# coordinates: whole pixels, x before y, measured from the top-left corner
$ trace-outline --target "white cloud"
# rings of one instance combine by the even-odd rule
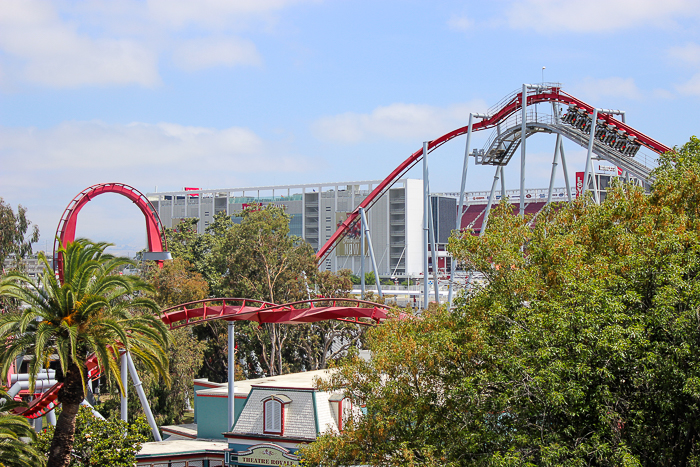
[[[236,127],[222,129],[188,126],[171,123],[150,124],[138,123],[124,125],[93,122],[67,122],[49,129],[0,127],[0,196],[15,206],[20,203],[28,208],[29,219],[40,226],[42,236],[41,249],[47,240],[50,244],[61,213],[72,198],[83,189],[96,183],[119,182],[132,185],[144,193],[154,191],[156,185],[162,190],[178,190],[185,186],[216,188],[272,184],[268,181],[278,175],[286,178],[290,172],[309,172],[318,168],[320,161],[289,151],[289,141],[270,142],[248,129]],[[119,243],[121,251],[133,252],[143,247],[143,216],[123,197],[105,195],[88,204],[81,213],[78,235]]]
[[[265,171],[272,167],[279,171],[296,171],[305,169],[305,161],[291,156],[277,155],[274,148],[249,129],[234,127],[221,129],[187,126],[171,123],[148,124],[136,123],[125,125],[110,124],[94,121],[90,122],[67,122],[50,129],[42,130],[34,128],[0,128],[0,155],[6,172],[12,169],[53,170],[83,170],[130,171],[137,170],[150,171],[157,168],[178,169],[189,167],[186,171],[207,170],[224,165],[241,172]]]
[[[689,65],[700,65],[700,45],[695,43],[689,43],[684,46],[673,47],[668,50],[668,54],[671,59]]]
[[[461,31],[465,31],[470,30],[475,26],[475,21],[465,16],[461,16],[453,15],[448,21],[448,25],[452,30]]]
[[[150,87],[160,83],[158,60],[162,53],[171,53],[176,66],[188,71],[211,67],[241,65],[256,66],[263,62],[254,42],[240,37],[244,30],[269,30],[269,25],[275,22],[277,13],[290,5],[321,0],[152,0],[145,2],[130,0],[113,1],[95,0],[83,3],[49,2],[38,0],[0,0],[0,66],[4,72],[3,85],[13,82],[37,84],[52,87],[75,87],[87,85],[124,85],[133,84]]]
[[[682,84],[676,86],[676,89],[682,94],[696,96],[700,96],[700,73],[696,73],[691,79]]]
[[[700,3],[695,0],[666,0],[662,2],[655,0],[592,0],[582,1],[560,0],[520,0],[513,2],[506,11],[506,18],[511,27],[517,29],[532,29],[540,33],[567,32],[611,32],[632,27],[651,26],[668,28],[674,26],[677,19],[700,15]]]
[[[653,98],[654,97],[660,99],[671,99],[675,97],[673,93],[670,91],[666,89],[661,88],[657,88],[652,91]]]
[[[577,95],[594,101],[606,97],[618,97],[630,99],[640,99],[642,95],[633,78],[612,77],[600,79],[596,79],[588,77],[581,82],[574,86]]]
[[[458,127],[466,125],[469,117],[469,113],[483,112],[487,107],[484,101],[478,100],[469,103],[453,105],[444,108],[426,105],[396,103],[386,106],[376,108],[370,114],[363,114],[350,112],[321,118],[312,125],[312,130],[318,139],[348,143],[353,143],[369,139],[382,138],[397,140],[406,140],[421,141],[427,138],[433,138]]]
[[[0,3],[0,49],[17,61],[14,74],[20,79],[39,84],[58,87],[72,87],[88,84],[137,84],[150,87],[159,81],[157,69],[157,55],[146,47],[130,39],[94,39],[78,32],[77,26],[64,22],[51,3],[30,0],[5,0]]]
[[[217,66],[251,65],[256,66],[261,64],[262,60],[255,45],[250,41],[234,38],[227,38],[208,37],[185,41],[173,50],[173,61],[179,67],[185,70],[192,71]]]
[[[156,20],[166,23],[175,28],[181,28],[191,24],[195,24],[207,27],[221,28],[232,22],[236,22],[244,18],[272,13],[294,4],[320,0],[200,0],[196,1],[186,0],[148,0],[149,15]]]
[[[667,52],[668,58],[675,64],[685,66],[697,72],[691,78],[683,83],[675,85],[676,91],[684,95],[700,96],[700,72],[698,72],[700,65],[700,44],[690,42],[682,46],[677,46],[669,48]]]

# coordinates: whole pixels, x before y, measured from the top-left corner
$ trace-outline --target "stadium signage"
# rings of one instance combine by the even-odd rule
[[[338,244],[336,248],[336,252],[337,256],[360,256],[361,246],[361,226],[359,221],[355,221],[350,227],[347,234]],[[340,226],[347,218],[350,213],[344,212],[338,212],[336,215],[336,228]],[[369,256],[369,246],[366,241],[364,255]]]
[[[605,165],[599,164],[598,168],[600,173],[611,175],[622,175],[623,170],[620,168],[614,165]]]
[[[583,193],[583,188],[584,182],[583,180],[584,176],[584,172],[576,172],[576,179],[575,177],[576,182],[575,186],[576,194],[576,198],[579,198]]]

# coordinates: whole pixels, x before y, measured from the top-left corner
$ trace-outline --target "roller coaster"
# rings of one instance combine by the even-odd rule
[[[606,109],[598,109],[563,91],[559,83],[545,83],[536,85],[523,85],[521,90],[514,91],[488,110],[486,114],[472,114],[481,120],[454,130],[428,142],[427,147],[419,149],[406,159],[380,183],[373,190],[342,223],[316,254],[320,264],[359,220],[361,209],[367,210],[385,194],[393,184],[431,153],[450,140],[472,132],[493,129],[493,133],[484,147],[471,154],[477,165],[506,166],[521,144],[524,154],[524,142],[527,137],[540,133],[558,134],[557,148],[561,147],[559,138],[564,137],[583,147],[590,146],[589,153],[612,163],[643,180],[651,180],[656,157],[649,156],[640,151],[641,146],[658,155],[671,149],[612,116],[622,114],[624,121],[624,112]],[[552,112],[538,112],[538,104],[551,104]],[[524,172],[524,156],[520,170]],[[590,132],[595,127],[592,139]],[[464,193],[464,181],[461,189]],[[465,156],[465,173],[467,161]]]
[[[388,319],[388,306],[372,302],[348,298],[319,298],[278,305],[258,300],[235,298],[210,298],[175,306],[164,310],[160,319],[171,329],[197,325],[213,320],[238,321],[252,321],[260,323],[295,324],[308,323],[329,320],[337,320],[366,326]],[[38,397],[27,406],[15,409],[15,413],[33,419],[44,416],[55,408],[59,392],[64,384],[60,382],[56,382]],[[87,360],[88,379],[95,382],[101,375],[101,370],[94,355]]]
[[[557,134],[549,199],[559,152],[566,173],[561,137],[566,138],[587,149],[586,178],[592,173],[591,159],[592,155],[616,165],[626,173],[645,181],[652,181],[655,158],[644,153],[642,147],[658,155],[671,149],[626,124],[624,111],[595,108],[563,91],[558,83],[544,83],[536,85],[523,85],[522,89],[508,95],[484,114],[470,114],[469,124],[425,143],[421,149],[413,153],[385,178],[353,211],[317,253],[317,259],[322,262],[357,223],[362,214],[384,195],[395,182],[422,160],[427,174],[427,156],[447,142],[462,135],[467,135],[461,192],[463,198],[469,157],[474,158],[475,164],[495,166],[500,172],[512,159],[517,149],[521,147],[521,194],[524,186],[525,144],[529,136],[542,133]],[[284,304],[276,304],[241,298],[212,298],[184,304],[164,310],[160,319],[172,329],[218,319],[228,321],[247,320],[262,323],[304,323],[328,320],[341,320],[365,325],[382,321],[389,317],[387,306],[354,299],[317,299]],[[87,202],[104,193],[116,193],[126,197],[139,207],[145,218],[150,259],[161,262],[168,258],[165,237],[157,211],[144,195],[133,187],[118,183],[106,183],[91,186],[80,192],[67,206],[58,225],[54,247],[54,266],[60,278],[62,259],[58,248],[74,240],[78,213]],[[62,383],[58,382],[18,412],[29,418],[38,418],[54,409]],[[470,152],[470,137],[472,132],[493,129],[493,133],[483,148]],[[88,362],[88,374],[90,381],[99,378],[101,371],[93,356]],[[142,401],[156,439],[161,439],[146,400]],[[232,359],[232,330],[229,326],[229,359]],[[127,354],[122,359],[122,379],[126,376]],[[538,103],[551,107],[551,112],[538,110]],[[463,209],[461,198],[457,225],[459,229]],[[521,214],[524,213],[524,197],[521,195]],[[229,422],[233,415],[232,405],[229,406]],[[141,388],[134,370],[135,386]],[[622,120],[615,119],[614,115],[622,115]],[[231,392],[228,400],[231,405],[233,397]],[[473,117],[480,120],[473,124]]]
[[[346,298],[338,299],[330,298],[312,299],[284,304],[277,304],[256,300],[237,298],[210,298],[165,309],[160,319],[172,329],[200,324],[213,320],[224,320],[230,323],[243,320],[264,323],[295,324],[334,320],[369,326],[388,318],[388,306],[366,301]],[[126,197],[139,207],[145,219],[150,258],[160,263],[169,257],[165,251],[166,239],[162,224],[156,210],[147,198],[135,188],[121,183],[104,183],[91,186],[80,192],[66,207],[58,225],[54,245],[54,269],[62,281],[62,259],[60,248],[75,240],[78,213],[89,201],[102,194],[115,193]],[[15,409],[15,413],[31,419],[35,419],[51,413],[58,403],[59,392],[64,383],[53,381],[47,371],[42,381],[41,393],[26,407]],[[160,436],[129,354],[122,351],[122,377],[126,388],[126,372],[130,372],[155,439],[160,441]],[[87,360],[88,381],[96,381],[101,375],[101,370],[94,355]],[[16,374],[14,380],[10,375],[10,394],[13,398],[23,386]],[[122,400],[122,418],[126,419],[125,396]],[[229,350],[229,360],[233,359],[233,344]],[[232,328],[228,332],[232,340]],[[51,383],[51,386],[44,387],[45,383]]]

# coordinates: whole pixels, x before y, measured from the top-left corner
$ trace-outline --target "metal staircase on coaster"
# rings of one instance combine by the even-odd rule
[[[639,152],[640,144],[636,142],[636,136],[628,136],[626,131],[617,129],[615,125],[609,124],[599,117],[592,151],[596,156],[610,162],[643,180],[650,180],[652,171],[655,166],[654,160]],[[526,130],[526,137],[539,133],[559,134],[584,147],[588,145],[591,127],[591,115],[572,104],[565,115],[560,119],[557,108],[554,115],[527,113]],[[516,114],[505,122],[506,129],[494,131],[482,150],[475,150],[473,154],[477,165],[507,165],[520,145],[522,129],[520,115]]]
[[[485,148],[471,154],[479,165],[508,165],[521,142],[523,101],[526,108],[526,138],[538,133],[556,133],[584,147],[588,146],[593,113],[597,113],[595,138],[592,148],[593,154],[612,163],[645,181],[650,181],[652,170],[656,165],[655,156],[648,156],[640,151],[641,146],[658,155],[671,149],[614,117],[619,112],[596,108],[563,91],[559,83],[543,83],[538,85],[524,85],[524,90],[514,91],[488,110],[486,115],[476,116],[481,119],[474,124],[458,128],[427,143],[427,150],[421,149],[413,153],[382,181],[373,190],[348,216],[326,243],[317,251],[317,257],[322,263],[358,220],[361,209],[368,209],[384,195],[392,185],[423,159],[424,153],[428,154],[453,139],[469,132],[495,129]],[[548,104],[554,107],[552,114],[537,114],[537,104]],[[566,114],[562,116],[559,108],[563,104],[567,109]]]

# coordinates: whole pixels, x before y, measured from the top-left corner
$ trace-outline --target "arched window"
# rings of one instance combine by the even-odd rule
[[[282,435],[284,431],[285,409],[285,405],[291,402],[289,398],[283,395],[273,395],[263,401],[263,420],[264,424],[263,431],[265,433]]]

